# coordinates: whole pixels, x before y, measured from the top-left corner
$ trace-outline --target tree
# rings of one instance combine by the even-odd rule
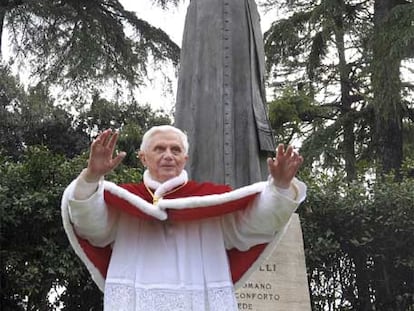
[[[324,161],[334,158],[336,163],[344,162],[348,180],[353,180],[356,176],[356,165],[359,159],[376,160],[386,173],[393,169],[398,171],[403,159],[402,144],[409,141],[409,137],[403,138],[404,129],[413,121],[413,107],[404,89],[414,89],[414,85],[408,82],[403,85],[400,76],[401,60],[413,58],[412,49],[414,37],[412,24],[413,6],[412,2],[396,1],[359,1],[327,0],[319,2],[290,1],[288,6],[290,17],[276,21],[265,34],[266,48],[269,70],[280,87],[300,88],[301,95],[306,94],[317,107],[322,107],[323,112],[313,114],[319,121],[314,135],[303,134],[311,138],[315,135],[324,135],[325,127],[321,124],[330,124],[329,129],[333,128],[331,121],[336,123],[336,130],[330,131],[338,151],[328,155],[322,150],[311,148],[312,160],[322,154]],[[304,114],[306,123],[312,114]],[[279,1],[266,1],[273,5],[277,5]],[[280,124],[276,124],[276,128],[280,128]]]
[[[414,227],[413,217],[414,193],[414,179],[406,175],[407,171],[403,169],[401,174],[405,177],[402,182],[395,180],[391,174],[380,183],[375,183],[362,179],[355,181],[351,184],[345,181],[343,174],[325,174],[320,171],[301,175],[308,185],[308,197],[300,211],[305,242],[305,252],[312,298],[312,310],[377,310],[410,311],[414,310],[414,268],[414,248],[412,234]],[[368,288],[368,302],[363,292],[364,287]],[[388,293],[381,290],[384,286],[388,289]],[[412,162],[408,167],[414,167]]]
[[[146,72],[146,65],[151,56],[157,61],[164,61],[169,60],[177,65],[179,56],[179,48],[163,31],[152,26],[132,13],[124,9],[118,0],[66,0],[62,1],[54,0],[29,1],[25,0],[5,0],[0,3],[0,39],[4,28],[8,30],[14,54],[13,62],[29,62],[31,74],[47,84],[52,83],[65,86],[64,89],[76,87],[95,86],[111,80],[120,85],[124,82],[131,87],[141,84]],[[165,6],[167,1],[161,0],[154,1]],[[176,3],[176,0],[171,0],[167,2]]]
[[[6,68],[0,68],[0,99],[1,101],[0,112],[3,121],[0,125],[0,154],[6,155],[16,159],[23,153],[25,147],[35,145],[44,145],[56,153],[72,157],[78,154],[88,146],[89,142],[88,136],[81,127],[75,126],[73,116],[62,107],[54,104],[52,98],[45,87],[40,84],[31,88],[26,92],[23,88],[10,73]]]
[[[402,99],[402,85],[400,75],[401,61],[406,58],[414,56],[412,47],[414,46],[414,32],[413,28],[414,4],[409,2],[394,0],[376,0],[374,4],[374,28],[372,46],[372,78],[375,120],[375,132],[376,152],[379,163],[384,173],[394,170],[398,173],[401,167],[403,159],[403,119],[407,117],[407,110],[412,108],[404,107],[404,103]]]
[[[1,185],[0,192],[1,201],[0,212],[2,223],[0,234],[1,250],[1,292],[2,310],[48,310],[53,309],[47,297],[51,289],[71,282],[79,273],[74,254],[70,253],[60,221],[59,202],[64,183],[67,183],[74,170],[82,162],[78,161],[69,171],[63,157],[54,155],[45,148],[29,147],[24,153],[18,163],[3,157],[0,166]]]
[[[292,134],[308,138],[303,142],[303,148],[308,155],[309,164],[315,160],[337,169],[344,169],[348,180],[352,181],[356,176],[356,159],[370,154],[366,134],[369,129],[368,116],[370,112],[368,78],[365,68],[366,64],[364,48],[366,35],[370,28],[369,2],[358,3],[339,0],[327,0],[320,2],[310,2],[294,1],[288,8],[290,17],[275,21],[265,35],[265,47],[268,58],[268,69],[272,76],[272,81],[276,81],[276,86],[289,88],[303,98],[307,97],[308,107],[297,114],[298,119],[310,125],[299,128]],[[329,137],[331,144],[315,146],[316,137]],[[269,105],[271,111],[274,104],[278,104],[278,99]],[[349,56],[352,51],[363,51],[354,54],[353,58]],[[276,129],[287,124],[273,124]],[[286,96],[278,96],[286,102]],[[268,1],[275,5],[278,1]],[[356,126],[361,131],[353,131]],[[359,30],[366,28],[364,33]]]
[[[95,93],[92,99],[92,103],[84,106],[91,107],[81,112],[78,118],[79,126],[84,129],[92,139],[96,135],[98,130],[103,130],[109,128],[121,131],[121,135],[118,142],[118,150],[128,152],[123,161],[126,165],[136,167],[141,165],[136,156],[136,153],[140,147],[141,139],[146,130],[156,125],[167,124],[171,124],[171,120],[169,116],[162,111],[153,111],[149,105],[142,106],[134,100],[128,103],[121,102],[119,103],[109,101]]]
[[[413,120],[409,97],[403,98],[402,87],[398,76],[402,57],[412,56],[412,4],[403,2],[387,15],[387,24],[379,31],[375,21],[378,16],[378,2],[374,8],[374,1],[354,1],[327,0],[317,2],[295,1],[288,2],[289,10],[287,18],[275,21],[265,36],[269,70],[276,86],[284,89],[270,104],[271,120],[277,129],[291,127],[290,136],[283,139],[299,138],[303,141],[301,151],[305,156],[307,166],[313,170],[309,184],[322,192],[311,207],[315,215],[303,215],[312,219],[309,224],[310,233],[304,237],[309,257],[324,258],[309,270],[315,308],[372,310],[374,308],[396,310],[412,309],[412,296],[403,288],[408,284],[412,284],[412,280],[399,277],[412,270],[409,266],[399,267],[391,258],[392,241],[401,240],[396,232],[386,230],[376,223],[375,213],[383,213],[383,219],[402,217],[413,203],[409,200],[400,206],[399,198],[387,192],[390,202],[386,202],[381,182],[394,191],[408,181],[394,182],[380,178],[373,181],[366,181],[364,176],[386,176],[390,169],[400,168],[402,162],[411,163],[413,136],[402,137],[402,133],[412,133]],[[410,247],[406,239],[401,239],[405,244],[398,249],[397,254],[404,254],[404,247]],[[390,161],[383,171],[377,164],[383,164],[386,156]],[[397,212],[397,216],[387,214],[387,208]],[[393,53],[400,57],[389,59],[384,57]],[[379,230],[385,230],[390,236],[375,233]],[[331,213],[326,212],[324,204],[330,205]],[[386,49],[380,58],[377,49]],[[392,6],[393,1],[383,1],[388,6]],[[347,220],[341,218],[352,210]],[[409,178],[410,174],[408,169],[403,178]],[[388,241],[387,245],[381,244],[380,239]],[[391,146],[390,141],[395,134],[395,140]],[[322,219],[314,223],[316,215]],[[348,223],[354,224],[352,228],[347,228]],[[267,1],[277,5],[279,1]],[[359,186],[358,195],[353,192]],[[411,198],[410,194],[398,194]],[[371,245],[371,239],[379,242]],[[373,211],[364,211],[370,206]],[[394,16],[400,16],[397,22]],[[391,163],[400,163],[391,167]],[[341,182],[344,177],[347,184]],[[361,223],[356,225],[360,217]]]
[[[10,156],[15,157],[22,152],[23,144],[22,124],[18,111],[18,103],[19,103],[25,100],[25,94],[22,88],[8,70],[0,66],[0,117],[2,121],[0,125],[0,155],[5,153]]]

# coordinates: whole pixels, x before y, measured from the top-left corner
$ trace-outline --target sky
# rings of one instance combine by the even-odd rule
[[[151,0],[120,0],[120,2],[127,10],[135,12],[139,18],[147,21],[154,26],[158,27],[165,31],[171,38],[174,42],[181,46],[181,39],[183,31],[185,15],[189,0],[180,1],[180,3],[177,7],[171,6],[166,10],[164,10],[158,6],[154,5]]]
[[[181,1],[177,7],[173,6],[169,7],[168,10],[164,10],[158,6],[154,5],[151,0],[119,0],[125,9],[136,13],[138,17],[148,22],[152,25],[161,29],[166,32],[175,43],[179,46],[181,45],[186,9],[190,0]],[[136,94],[136,100],[142,104],[149,104],[155,109],[161,109],[169,113],[173,110],[175,101],[177,82],[176,72],[172,66],[164,69],[171,80],[170,84],[164,79],[159,71],[149,71],[149,80],[146,86],[141,88]]]
[[[149,0],[120,0],[120,3],[128,10],[135,12],[139,18],[141,18],[147,21],[151,24],[164,30],[172,39],[176,43],[181,47],[181,42],[184,25],[186,10],[190,0],[181,0],[178,7],[170,6],[168,10],[164,10],[153,4],[153,1]],[[262,25],[262,30],[269,28],[271,19],[271,13],[265,13],[263,9],[258,5],[258,9],[261,15]]]

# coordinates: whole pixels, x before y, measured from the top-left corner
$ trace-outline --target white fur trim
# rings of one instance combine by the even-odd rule
[[[120,187],[113,183],[105,181],[104,184],[105,190],[109,191],[115,195],[127,201],[144,212],[161,220],[167,219],[167,214],[164,209],[176,209],[199,208],[226,203],[252,195],[261,192],[268,182],[260,182],[225,193],[201,196],[193,196],[185,198],[169,199],[160,199],[156,207],[134,194],[125,189]]]
[[[64,192],[61,203],[61,210],[63,226],[68,238],[71,245],[78,257],[80,258],[87,268],[92,277],[92,278],[102,292],[104,292],[105,284],[105,280],[102,275],[92,262],[88,258],[80,245],[71,222],[69,214],[69,203],[68,205],[70,195],[73,190],[76,181],[73,181],[69,186]]]
[[[261,192],[267,184],[267,182],[260,182],[247,186],[228,192],[220,194],[207,195],[203,196],[194,196],[185,198],[171,199],[159,199],[158,206],[162,209],[184,209],[189,208],[204,207],[221,204],[229,202],[246,197],[247,196]]]
[[[166,220],[168,216],[165,211],[160,209],[158,205],[154,205],[149,203],[138,196],[119,186],[111,182],[104,181],[104,189],[121,198],[127,201],[145,213],[154,217],[160,220]]]
[[[149,188],[154,189],[156,190],[154,194],[155,195],[159,198],[163,196],[164,194],[165,193],[187,182],[188,180],[188,175],[186,171],[184,170],[181,171],[180,175],[179,175],[168,180],[163,183],[161,183],[155,180],[150,174],[148,170],[145,170],[143,176],[143,181]]]

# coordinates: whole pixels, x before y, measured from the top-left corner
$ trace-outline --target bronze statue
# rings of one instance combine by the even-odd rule
[[[179,74],[175,120],[175,125],[184,130],[195,144],[190,148],[187,169],[194,180],[209,180],[215,182],[228,184],[234,187],[239,187],[261,180],[267,176],[265,159],[275,148],[272,131],[267,118],[265,102],[264,71],[264,49],[259,16],[255,0],[192,0],[189,5],[186,17],[181,54],[181,62]]]

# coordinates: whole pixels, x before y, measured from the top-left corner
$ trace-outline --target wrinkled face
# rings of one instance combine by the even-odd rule
[[[183,145],[177,134],[173,132],[158,132],[153,135],[150,140],[147,149],[139,152],[140,161],[147,167],[152,178],[160,182],[164,182],[169,179],[178,176],[184,168],[188,157],[185,153]]]

